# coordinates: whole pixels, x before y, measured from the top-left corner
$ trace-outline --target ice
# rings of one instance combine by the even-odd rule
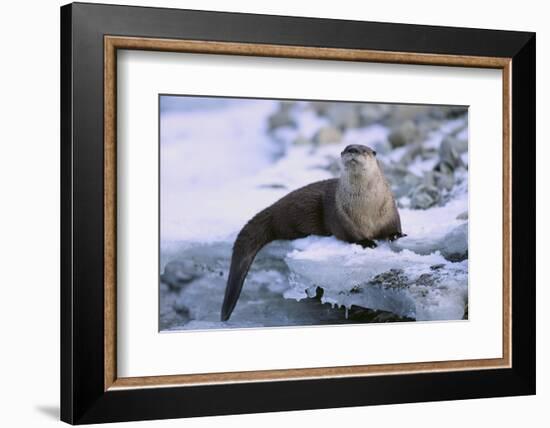
[[[344,243],[331,237],[309,237],[294,242],[295,249],[285,259],[291,272],[290,277],[291,289],[285,293],[285,297],[298,299],[307,297],[309,291],[318,287],[323,289],[322,301],[349,308],[353,305],[379,310],[389,311],[401,316],[422,320],[462,319],[467,295],[467,261],[462,263],[451,263],[437,252],[427,255],[421,255],[405,249],[398,252],[391,249],[387,243],[382,243],[375,249],[364,249],[357,245]]]

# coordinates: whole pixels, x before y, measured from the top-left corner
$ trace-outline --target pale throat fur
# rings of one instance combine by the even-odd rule
[[[394,209],[394,204],[391,191],[377,161],[374,156],[365,156],[361,162],[345,164],[337,188],[336,195],[337,207],[341,215],[348,217],[356,227],[357,239],[377,239],[378,232],[385,227],[383,223],[387,213]]]

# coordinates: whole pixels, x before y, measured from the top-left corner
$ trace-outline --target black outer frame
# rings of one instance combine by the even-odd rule
[[[76,3],[61,7],[61,420],[76,424],[355,406],[535,394],[535,45],[535,33],[259,15]],[[503,369],[346,378],[302,380],[200,386],[104,391],[103,190],[103,35],[111,35],[361,49],[440,54],[506,57],[512,58],[512,243],[512,369]]]

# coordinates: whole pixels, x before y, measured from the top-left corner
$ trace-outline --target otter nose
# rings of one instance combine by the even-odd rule
[[[349,147],[344,150],[344,153],[357,154],[359,154],[360,153],[359,149],[358,149],[354,147]]]

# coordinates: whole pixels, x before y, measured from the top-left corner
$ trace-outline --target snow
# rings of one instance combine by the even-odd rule
[[[402,224],[402,230],[407,236],[396,241],[391,245],[397,249],[408,249],[419,254],[429,254],[434,252],[441,247],[441,242],[443,238],[455,228],[465,223],[465,221],[456,219],[459,215],[468,209],[468,202],[466,194],[462,194],[458,199],[453,200],[441,207],[433,207],[428,210],[423,210],[403,209],[399,210]]]
[[[215,110],[170,111],[161,115],[161,150],[160,155],[161,169],[161,241],[209,241],[225,237],[241,223],[243,218],[252,215],[256,206],[247,205],[244,200],[258,200],[259,204],[265,203],[261,196],[248,186],[240,186],[270,165],[274,150],[273,144],[266,134],[263,119],[276,108],[276,102],[253,101],[224,103],[222,108]],[[245,127],[241,122],[244,117],[248,121]],[[242,200],[235,203],[235,195]]]

